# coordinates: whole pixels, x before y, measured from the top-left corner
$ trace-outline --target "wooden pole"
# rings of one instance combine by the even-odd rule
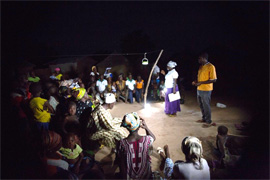
[[[157,57],[156,61],[153,66],[148,79],[147,85],[145,90],[144,99],[144,109],[146,106],[146,102],[148,91],[148,89],[151,78],[153,71],[161,56],[163,52],[163,49],[162,49],[159,54],[158,59]]]

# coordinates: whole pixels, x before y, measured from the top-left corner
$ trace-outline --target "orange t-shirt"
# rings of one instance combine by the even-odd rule
[[[144,80],[141,80],[139,83],[136,79],[135,83],[136,81],[136,88],[138,89],[142,89],[143,88]]]
[[[207,63],[207,64],[200,66],[199,70],[198,71],[198,82],[203,81],[205,81],[217,79],[216,70],[215,71],[215,66],[210,63]],[[207,91],[212,91],[213,89],[213,83],[208,83],[210,84],[202,84],[196,88],[198,89],[196,90]]]

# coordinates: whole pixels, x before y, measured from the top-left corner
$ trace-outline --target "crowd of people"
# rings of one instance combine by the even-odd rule
[[[21,130],[28,139],[31,151],[36,154],[41,171],[24,172],[29,176],[35,178],[87,179],[105,179],[105,173],[100,163],[95,160],[95,153],[104,146],[110,148],[112,153],[116,153],[115,163],[119,166],[120,172],[115,178],[132,179],[153,179],[155,175],[151,169],[151,160],[150,156],[153,150],[152,144],[156,138],[147,125],[145,120],[135,112],[126,114],[121,118],[113,117],[108,110],[113,108],[118,101],[133,103],[133,96],[138,103],[142,102],[145,86],[144,81],[139,74],[135,80],[130,72],[126,78],[123,74],[119,74],[116,82],[112,81],[113,77],[111,68],[107,68],[104,74],[98,72],[94,65],[90,74],[90,81],[86,83],[79,78],[71,79],[64,79],[60,68],[56,68],[50,77],[50,81],[43,81],[31,71],[29,77],[20,76],[11,94],[13,109],[13,115],[22,123]],[[160,167],[165,179],[177,178],[194,179],[210,179],[210,173],[208,164],[202,156],[203,150],[201,142],[197,137],[185,137],[182,143],[182,150],[186,157],[186,161],[178,161],[174,163],[170,157],[169,148],[166,144],[163,149],[158,147],[158,152],[162,161]],[[167,64],[167,75],[164,70],[160,71],[158,66],[155,67],[151,83],[151,92],[154,98],[165,98],[165,113],[174,118],[180,109],[180,100],[170,101],[168,95],[179,91],[177,83],[178,74],[175,68],[178,63],[171,61]],[[219,162],[222,166],[234,164],[238,157],[230,155],[229,146],[226,126],[220,126],[218,130],[216,151],[220,157]],[[146,136],[142,136],[137,133],[140,128],[146,130]],[[160,80],[159,72],[165,76],[165,81]],[[209,116],[203,116],[208,120]]]

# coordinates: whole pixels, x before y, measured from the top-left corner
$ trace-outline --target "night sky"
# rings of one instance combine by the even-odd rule
[[[46,61],[46,57],[55,56],[85,55],[103,52],[134,53],[140,53],[164,49],[164,54],[160,61],[164,63],[171,59],[176,60],[179,64],[178,68],[179,74],[187,79],[186,83],[190,85],[199,67],[197,60],[198,54],[204,51],[209,52],[209,61],[216,65],[218,80],[214,87],[217,95],[235,96],[251,104],[251,109],[257,117],[263,124],[259,127],[269,127],[269,15],[269,1],[255,2],[246,1],[234,2],[174,2],[90,2],[75,2],[63,1],[61,2],[1,2],[1,52],[2,88],[6,86],[2,83],[8,82],[5,75],[21,60],[26,60],[36,64]],[[266,138],[270,129],[265,129]],[[36,57],[43,57],[42,61]]]

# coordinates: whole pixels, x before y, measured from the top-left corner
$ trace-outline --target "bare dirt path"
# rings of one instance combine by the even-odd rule
[[[222,99],[218,97],[213,97],[211,104],[212,112],[212,121],[218,123],[216,127],[203,128],[201,123],[197,123],[194,121],[201,119],[201,113],[196,98],[196,94],[187,91],[186,96],[185,103],[181,105],[181,112],[178,112],[176,117],[169,117],[164,112],[164,102],[150,103],[151,108],[147,109],[143,109],[143,103],[140,104],[136,102],[132,104],[126,104],[122,102],[116,104],[114,109],[110,110],[113,117],[123,117],[126,113],[133,112],[137,112],[140,116],[144,117],[149,128],[153,132],[156,137],[156,140],[153,144],[154,149],[151,156],[152,160],[152,170],[157,172],[160,162],[160,158],[156,151],[157,147],[162,147],[166,144],[169,145],[171,157],[173,161],[180,160],[184,160],[184,156],[181,150],[181,145],[182,139],[186,136],[195,136],[202,140],[204,152],[203,154],[206,159],[212,159],[212,149],[215,144],[215,137],[217,133],[217,127],[220,125],[224,125],[228,127],[230,134],[240,135],[241,132],[235,129],[234,125],[242,122],[250,120],[249,114],[242,108],[227,101],[220,102],[222,103],[226,102],[227,108],[224,109],[216,107],[217,99]],[[96,160],[102,163],[105,171],[108,175],[113,174],[114,171],[118,172],[119,170],[113,165],[113,161],[116,155],[110,155],[110,149],[103,147],[96,155]],[[141,128],[138,132],[143,135],[146,133]]]

